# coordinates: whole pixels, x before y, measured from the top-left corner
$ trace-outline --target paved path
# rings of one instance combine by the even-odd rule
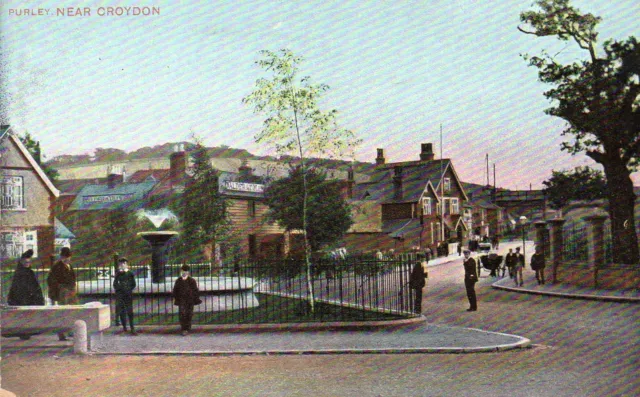
[[[351,323],[349,329],[327,329],[321,325],[311,324],[303,330],[284,327],[263,325],[263,329],[248,328],[231,332],[220,326],[195,326],[193,333],[187,336],[178,335],[178,327],[141,327],[139,336],[124,334],[112,326],[93,347],[93,354],[157,355],[162,354],[183,355],[282,354],[399,353],[463,353],[500,351],[528,347],[532,344],[529,339],[520,336],[469,328],[443,326],[426,323],[423,317],[393,328],[362,329],[360,323]],[[523,287],[515,287],[510,279],[504,277],[493,282],[492,287],[518,293],[530,293],[552,295],[563,297],[640,302],[638,292],[622,292],[548,285],[542,286],[529,282]],[[49,348],[71,346],[71,342],[58,342],[55,335],[38,335],[27,341],[21,341],[16,338],[3,338],[3,354],[11,354],[12,350],[28,348]],[[462,260],[456,253],[448,257],[438,258],[429,262],[429,268]],[[516,243],[503,243],[500,251],[519,245]]]

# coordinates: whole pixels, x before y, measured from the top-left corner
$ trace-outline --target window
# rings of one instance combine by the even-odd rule
[[[446,191],[450,191],[451,189],[451,179],[449,178],[444,178],[444,190]]]
[[[434,225],[433,221],[430,225],[431,233],[431,243],[433,244],[435,241],[435,232]]]
[[[4,232],[0,234],[0,258],[19,258],[24,251],[24,234],[21,232]]]
[[[458,198],[451,198],[451,214],[459,214],[459,202]]]
[[[254,200],[249,200],[248,203],[248,213],[250,217],[255,217],[256,215],[256,201]]]
[[[24,250],[32,249],[34,253],[33,257],[37,259],[38,255],[37,232],[38,231],[28,231],[30,232],[25,232],[24,236],[25,244]]]
[[[422,203],[422,209],[423,215],[431,215],[432,211],[431,210],[431,198],[423,198]]]
[[[451,198],[445,198],[444,197],[443,202],[444,215],[448,215],[451,214]]]
[[[6,177],[0,179],[0,205],[2,209],[24,209],[23,194],[24,189],[22,177]]]

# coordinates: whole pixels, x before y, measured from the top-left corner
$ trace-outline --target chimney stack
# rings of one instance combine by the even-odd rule
[[[377,151],[376,164],[378,165],[385,164],[384,152],[382,148],[378,148]]]
[[[109,188],[112,189],[119,184],[123,182],[123,174],[118,172],[122,169],[120,167],[112,166],[108,166],[107,171],[107,183]]]
[[[423,161],[429,161],[434,160],[434,155],[433,150],[432,143],[422,143],[421,146],[420,160]]]
[[[400,166],[395,166],[394,169],[393,183],[394,189],[394,199],[398,200],[402,199],[403,194],[402,167]]]
[[[178,144],[174,146],[174,152],[170,156],[170,171],[171,185],[178,185],[183,183],[183,180],[186,174],[187,160],[186,154],[183,144]]]

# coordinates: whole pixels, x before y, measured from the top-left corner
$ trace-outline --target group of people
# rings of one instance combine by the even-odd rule
[[[523,286],[524,282],[523,277],[523,270],[525,266],[525,257],[520,251],[520,247],[516,247],[516,251],[514,254],[513,249],[510,248],[508,253],[505,258],[505,264],[509,272],[510,278],[514,280],[516,286]],[[540,247],[536,246],[534,254],[531,257],[530,265],[535,274],[537,282],[540,285],[545,284],[545,274],[544,270],[546,266],[544,255],[541,251]]]
[[[478,280],[478,269],[476,260],[472,257],[469,249],[462,250],[464,257],[463,263],[464,271],[464,282],[469,305],[467,311],[472,312],[477,311],[477,299],[475,291],[475,285]],[[427,260],[417,260],[412,270],[409,281],[410,286],[415,292],[414,312],[421,313],[422,295],[422,290],[426,284],[426,280],[428,276],[426,269]],[[514,279],[516,286],[523,286],[523,269],[525,265],[525,257],[520,251],[520,247],[516,247],[515,252],[510,248],[505,260],[509,273],[510,278]],[[535,271],[536,279],[539,285],[545,284],[545,274],[544,276],[545,262],[544,255],[537,245],[535,252],[532,256],[530,264],[533,271]]]
[[[8,295],[7,303],[12,306],[40,306],[45,305],[45,297],[35,274],[31,267],[31,263],[34,251],[29,249],[21,255],[16,268]],[[48,295],[53,305],[70,305],[79,303],[76,291],[76,273],[71,263],[72,251],[67,247],[63,247],[60,252],[59,258],[52,267],[47,278]],[[137,335],[134,324],[133,297],[133,292],[137,286],[135,277],[129,268],[127,259],[123,257],[118,260],[118,271],[114,278],[113,287],[116,297],[116,327],[121,324],[125,333],[130,331],[131,335]],[[179,319],[182,335],[186,335],[191,331],[194,306],[202,303],[196,280],[190,276],[190,267],[186,264],[181,267],[181,273],[174,285],[172,292],[173,301],[179,310]],[[59,340],[64,341],[70,335],[59,331],[58,336]],[[28,339],[27,334],[20,338]]]

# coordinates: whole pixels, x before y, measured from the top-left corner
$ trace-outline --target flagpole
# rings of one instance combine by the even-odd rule
[[[440,182],[441,186],[441,202],[440,206],[441,214],[441,240],[443,243],[445,239],[444,226],[444,181],[443,158],[443,141],[442,124],[440,124],[440,144],[441,154],[440,158],[441,180]]]

